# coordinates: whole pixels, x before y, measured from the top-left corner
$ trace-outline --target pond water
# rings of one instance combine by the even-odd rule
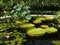
[[[36,40],[34,41],[30,41],[24,44],[25,45],[55,45],[50,41],[52,40]]]
[[[26,40],[27,38],[27,42],[23,43],[23,45],[56,45],[51,41],[58,40],[60,41],[59,32],[55,33],[57,34],[47,34],[43,36],[39,37],[31,37],[27,35]],[[58,45],[58,44],[57,43],[57,45]]]
[[[31,37],[27,35],[26,40],[27,38],[27,42],[23,43],[23,45],[56,45],[51,41],[58,40],[59,40],[59,43],[60,41],[60,30],[59,32],[60,28],[59,30],[56,25],[57,24],[57,21],[55,19],[54,21],[44,21],[42,24],[45,24],[51,27],[52,26],[58,29],[58,32],[54,34],[47,34],[43,36],[39,37]],[[35,25],[36,29],[37,27],[38,29],[39,25],[42,25],[40,24]],[[53,22],[55,25],[51,25],[51,22]],[[32,21],[29,22],[32,23]],[[32,18],[32,20],[33,20],[33,19]],[[60,43],[59,44],[59,45],[60,45]],[[58,44],[57,44],[57,45],[58,45]]]

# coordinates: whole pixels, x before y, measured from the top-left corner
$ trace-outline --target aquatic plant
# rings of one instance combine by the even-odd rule
[[[60,24],[60,20],[58,18],[57,22],[58,20],[58,24]]]
[[[36,28],[32,29],[28,31],[27,32],[28,35],[31,36],[37,37],[38,36],[43,36],[46,32],[44,29],[40,28]]]
[[[46,25],[41,25],[41,28],[48,28],[50,26]]]
[[[46,28],[45,31],[50,34],[52,33],[56,33],[57,31],[57,29],[53,27],[48,27],[50,28]]]
[[[26,19],[30,20],[31,18],[30,13],[29,6],[18,4],[16,5],[15,5],[11,11],[11,15],[13,15],[13,17],[17,20],[22,19]]]
[[[37,24],[40,23],[45,20],[45,19],[44,15],[43,18],[41,15],[40,17],[36,17],[36,18],[34,21],[33,19],[33,23]]]
[[[25,19],[21,19],[23,20],[16,20],[15,23],[18,24],[24,24],[29,22],[29,20]]]
[[[37,19],[32,22],[36,24],[41,23],[41,21],[42,20]]]
[[[52,20],[56,18],[52,16],[46,16],[46,18],[45,16],[46,20]]]
[[[56,16],[57,19],[60,19],[60,11],[57,11]]]
[[[20,25],[21,28],[25,28],[34,27],[34,24],[28,23]]]

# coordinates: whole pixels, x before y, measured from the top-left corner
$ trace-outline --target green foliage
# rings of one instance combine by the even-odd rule
[[[19,42],[17,44],[19,43],[21,45],[23,42],[26,41],[24,38],[26,37],[25,33],[21,33],[21,31],[20,32],[18,28],[19,26],[16,24],[15,23],[9,23],[7,24],[7,23],[2,23],[2,24],[0,24],[0,44],[2,44],[5,43],[7,45],[10,43],[10,45],[15,45],[16,44],[16,42]],[[4,39],[4,40],[1,40],[1,39]],[[11,29],[10,28],[11,28]],[[9,31],[10,30],[10,31]],[[10,40],[9,40],[10,39]]]
[[[14,18],[19,19],[23,18],[22,19],[24,18],[30,20],[31,18],[30,14],[28,13],[30,13],[29,8],[29,6],[22,5],[20,4],[16,4],[18,5],[14,6],[12,12],[11,10],[11,14],[12,14]]]
[[[15,21],[17,25],[18,24],[24,24],[29,22],[29,20],[25,19],[20,20],[22,19]]]
[[[56,18],[52,16],[46,16],[46,18],[45,16],[46,20],[52,20]]]
[[[28,31],[27,32],[28,35],[33,36],[35,37],[44,35],[46,32],[44,29],[40,28],[35,28],[33,29],[32,29]]]
[[[41,28],[48,28],[50,26],[46,25],[41,25]]]
[[[1,32],[0,30],[0,39],[6,36],[7,32]]]
[[[42,20],[37,19],[32,22],[36,24],[41,23],[41,21]]]
[[[50,33],[54,33],[57,32],[57,29],[53,27],[48,28],[44,29],[46,30],[46,32],[50,34]]]
[[[57,29],[53,28],[47,28],[46,30],[41,28],[37,28],[36,29],[35,24],[32,24],[35,23],[39,23],[47,19],[51,19],[48,17],[49,18],[42,17],[34,18],[37,19],[32,22],[34,23],[31,23],[30,20],[31,19],[29,7],[30,6],[33,5],[37,5],[44,6],[45,5],[50,6],[51,4],[55,6],[59,5],[60,3],[60,2],[58,3],[57,4],[58,0],[52,1],[54,0],[50,1],[52,0],[47,1],[49,0],[43,0],[43,3],[42,0],[35,0],[31,1],[33,0],[27,0],[24,4],[24,0],[0,0],[0,16],[4,16],[2,15],[6,16],[7,15],[14,16],[12,18],[8,19],[9,18],[2,20],[0,20],[0,45],[4,45],[2,44],[7,45],[16,45],[16,41],[17,43],[17,45],[22,45],[22,43],[26,41],[25,37],[26,39],[26,33],[30,36],[34,36],[35,37],[44,35],[46,32],[49,33],[53,33],[57,32]],[[25,29],[27,28],[27,32],[25,33],[22,31]],[[28,6],[26,5],[30,5]],[[26,4],[25,5],[25,3],[26,3]],[[40,11],[39,10],[39,12],[40,12]],[[58,14],[59,14],[59,13],[58,12]],[[22,29],[21,30],[21,28],[22,28]]]
[[[57,19],[60,19],[60,11],[57,11],[56,16]]]
[[[60,2],[59,0],[30,0],[27,2],[29,5],[33,5],[38,6],[36,5],[41,6],[46,6],[44,5],[49,6],[54,5],[55,6],[59,6],[60,5],[59,1]]]
[[[33,23],[37,24],[42,22],[43,21],[47,19],[43,16],[39,16],[41,17],[36,17],[35,21],[34,19],[33,22]]]
[[[7,16],[8,15],[13,16],[13,17],[9,19],[9,18],[4,19],[6,18],[3,19],[5,20],[0,20],[0,45],[4,45],[2,44],[6,45],[4,44],[9,45],[17,45],[15,44],[19,45],[23,45],[21,44],[27,40],[23,38],[25,38],[26,37],[26,33],[22,33],[19,26],[21,26],[19,25],[25,23],[29,22],[29,21],[31,18],[30,13],[29,6],[27,6],[25,5],[23,0],[0,0],[0,16]],[[16,24],[19,23],[16,21],[20,21],[19,22],[21,24]],[[27,19],[28,19],[28,20],[27,21]],[[3,39],[4,39],[4,40],[3,41]],[[16,42],[17,42],[17,43],[16,44]]]
[[[24,24],[23,24],[19,27],[24,28],[34,27],[34,24],[28,23]]]

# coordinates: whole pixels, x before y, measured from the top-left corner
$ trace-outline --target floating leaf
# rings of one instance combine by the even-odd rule
[[[28,35],[33,36],[35,37],[44,35],[46,32],[44,29],[40,28],[35,28],[33,29],[32,29],[28,31],[27,32]]]
[[[19,27],[23,28],[34,27],[34,24],[28,23],[26,24],[24,24]]]
[[[57,29],[53,27],[48,28],[44,29],[46,30],[46,32],[50,34],[50,33],[54,33],[57,32]]]

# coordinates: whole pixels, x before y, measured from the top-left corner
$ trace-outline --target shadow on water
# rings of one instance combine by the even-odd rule
[[[38,39],[33,39],[31,40],[30,40],[24,43],[23,45],[54,45],[51,41],[51,39],[47,40],[49,39],[46,40],[42,39],[44,40]]]

